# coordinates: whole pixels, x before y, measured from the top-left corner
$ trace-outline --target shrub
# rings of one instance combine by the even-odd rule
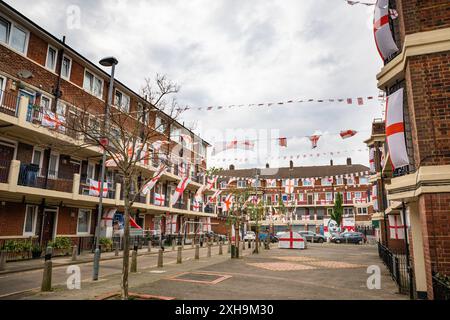
[[[99,243],[102,247],[109,248],[111,248],[113,244],[113,243],[112,239],[106,238],[100,238]]]
[[[70,238],[64,237],[58,237],[54,239],[56,240],[50,241],[48,245],[52,247],[54,249],[70,249],[72,244]]]
[[[32,247],[32,243],[29,241],[11,240],[7,240],[4,245],[4,250],[9,251],[7,252],[20,253],[26,251],[30,251]]]

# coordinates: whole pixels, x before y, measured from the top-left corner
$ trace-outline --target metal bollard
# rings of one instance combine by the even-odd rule
[[[232,243],[228,242],[228,246],[227,253],[230,254],[231,252],[231,244]]]
[[[133,250],[132,253],[132,259],[130,271],[132,273],[137,273],[137,250]]]
[[[211,243],[208,243],[207,252],[207,258],[211,258],[211,250],[212,246]]]
[[[182,247],[180,246],[178,247],[177,258],[177,264],[182,264]]]
[[[149,254],[151,251],[152,247],[152,243],[153,242],[149,241],[147,250]]]
[[[161,248],[158,253],[158,260],[157,267],[159,268],[163,268],[163,251]]]
[[[78,252],[78,248],[75,244],[72,249],[72,261],[76,261],[77,259]]]
[[[223,255],[223,247],[221,242],[219,242],[219,255]]]
[[[47,246],[46,250],[44,268],[43,273],[43,277],[41,287],[41,291],[43,292],[47,292],[51,291],[52,285],[52,248]]]
[[[115,256],[119,256],[119,248],[120,246],[118,242],[115,242]]]
[[[195,260],[199,260],[200,258],[200,246],[197,244],[195,247]]]
[[[2,271],[6,269],[6,258],[7,252],[3,250],[3,251],[0,252],[0,271]]]

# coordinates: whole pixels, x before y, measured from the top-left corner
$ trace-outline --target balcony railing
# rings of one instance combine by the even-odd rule
[[[450,277],[437,274],[434,274],[432,278],[433,288],[433,292],[434,300],[446,300],[446,301],[450,300]]]
[[[84,179],[82,178],[80,182],[79,194],[81,195],[90,196],[89,191],[90,187],[89,183],[89,179]],[[115,189],[115,184],[113,183],[108,183],[108,190],[107,194],[105,198],[108,199],[115,199],[116,192]]]
[[[8,183],[8,180],[11,163],[11,160],[0,160],[0,183]]]
[[[71,193],[73,186],[73,173],[67,173],[50,170],[44,169],[46,168],[41,168],[37,165],[29,164],[21,164],[20,169],[18,181],[18,185],[23,186],[51,190]]]
[[[17,93],[10,93],[0,90],[0,113],[3,113],[12,116],[17,117],[18,115],[18,100]]]

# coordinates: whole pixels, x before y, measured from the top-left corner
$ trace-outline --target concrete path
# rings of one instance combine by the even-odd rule
[[[247,299],[256,300],[289,299],[295,300],[302,299],[384,299],[389,300],[408,299],[403,295],[399,295],[397,288],[378,256],[376,246],[363,245],[310,244],[307,250],[302,251],[277,249],[275,245],[271,250],[264,250],[258,255],[251,255],[249,250],[244,251],[244,258],[237,260],[231,260],[224,245],[224,256],[218,256],[218,248],[213,248],[212,258],[206,258],[206,248],[202,249],[200,261],[196,261],[192,250],[185,252],[183,265],[176,265],[176,252],[167,252],[165,256],[165,266],[161,269],[156,268],[156,256],[143,256],[139,258],[139,273],[130,275],[130,292],[158,296],[171,297],[176,299],[213,300],[227,299],[236,300]],[[90,280],[92,269],[90,264],[82,265],[82,290],[68,290],[64,284],[66,277],[63,267],[54,274],[54,283],[62,283],[52,293],[41,293],[35,291],[4,297],[10,299],[95,299],[100,296],[120,290],[120,261],[102,262],[101,280],[94,283]],[[381,270],[381,290],[368,290],[366,283],[368,277],[367,270],[368,265],[378,265]],[[18,286],[14,282],[26,282],[30,288],[35,278],[40,279],[42,272],[38,272],[34,277],[30,274],[25,277],[6,280],[0,278],[0,289],[6,286]]]

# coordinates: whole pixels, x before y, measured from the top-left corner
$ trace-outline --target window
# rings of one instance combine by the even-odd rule
[[[161,117],[156,117],[155,122],[155,127],[156,131],[161,132],[159,133],[164,133],[165,131],[165,125],[163,119],[159,118]]]
[[[0,16],[0,41],[23,54],[26,53],[28,37],[28,32],[24,29],[19,26],[12,23],[6,19]]]
[[[299,193],[298,196],[298,200],[301,202],[305,201],[304,200],[304,194],[303,193]]]
[[[66,115],[67,105],[64,103],[60,101],[58,101],[57,106],[57,107],[56,111],[57,115],[65,117],[64,116]]]
[[[9,38],[11,27],[11,23],[8,21],[0,17],[0,41],[1,41],[6,44],[10,43],[9,42]]]
[[[333,181],[333,179],[331,178],[322,178],[321,181],[321,185],[324,186],[331,186]]]
[[[95,164],[90,162],[88,163],[87,172],[87,179],[95,180]]]
[[[90,232],[91,210],[81,209],[79,209],[78,215],[77,228],[77,234],[89,234]]]
[[[361,199],[362,193],[360,192],[355,192],[355,199]]]
[[[366,177],[360,177],[359,179],[359,183],[362,184],[366,185],[369,184],[368,178]]]
[[[34,149],[31,164],[33,164],[39,166],[39,175],[42,176],[42,172],[43,154],[43,150],[39,149]]]
[[[347,178],[347,185],[354,185],[354,178]]]
[[[303,182],[303,186],[306,186],[310,187],[308,186],[313,186],[312,180],[310,179],[303,179],[302,182]]]
[[[334,195],[330,192],[327,192],[326,195],[326,201],[332,201],[332,196]]]
[[[351,201],[352,200],[352,196],[351,192],[347,192],[346,195],[347,201]]]
[[[63,56],[61,70],[61,77],[67,80],[71,79],[70,78],[71,71],[72,61],[69,57],[65,56]]]
[[[327,211],[327,215],[330,216],[333,214],[333,209],[332,208],[328,208]]]
[[[115,92],[115,105],[117,108],[123,112],[124,112],[128,113],[130,108],[130,97],[117,90]]]
[[[146,113],[146,109],[142,103],[138,103],[138,107],[137,116],[139,121],[147,125],[149,124],[149,117],[147,111]]]
[[[24,225],[23,235],[26,236],[34,236],[36,233],[36,224],[37,220],[38,206],[34,206],[28,205],[26,207]]]
[[[46,66],[49,70],[54,71],[55,71],[56,67],[57,51],[55,48],[49,45],[48,47],[46,63]]]
[[[102,98],[103,88],[103,80],[102,80],[86,70],[85,73],[83,85],[83,88],[90,93],[95,96],[101,99]]]
[[[246,181],[243,181],[241,180],[237,182],[237,187],[240,188],[246,188]]]
[[[16,26],[14,26],[12,30],[11,40],[10,44],[12,48],[22,53],[26,53],[27,37],[27,32],[20,27]]]
[[[336,184],[339,185],[343,185],[344,183],[344,179],[342,178],[337,178],[336,180]]]
[[[358,215],[367,215],[368,213],[368,211],[366,207],[360,207],[362,208],[357,208],[357,211]]]
[[[49,161],[49,169],[48,175],[50,179],[57,179],[58,175],[59,161],[59,154],[57,154],[51,153]]]
[[[0,76],[0,104],[4,101],[2,101],[4,89],[6,83],[5,78],[4,78]]]
[[[353,208],[344,208],[344,215],[345,217],[349,217],[353,216]]]
[[[226,189],[227,188],[227,184],[229,184],[225,181],[221,181],[223,182],[220,182],[220,188],[222,189]]]
[[[49,97],[45,96],[41,96],[40,105],[42,112],[49,111],[51,111],[51,99]]]

